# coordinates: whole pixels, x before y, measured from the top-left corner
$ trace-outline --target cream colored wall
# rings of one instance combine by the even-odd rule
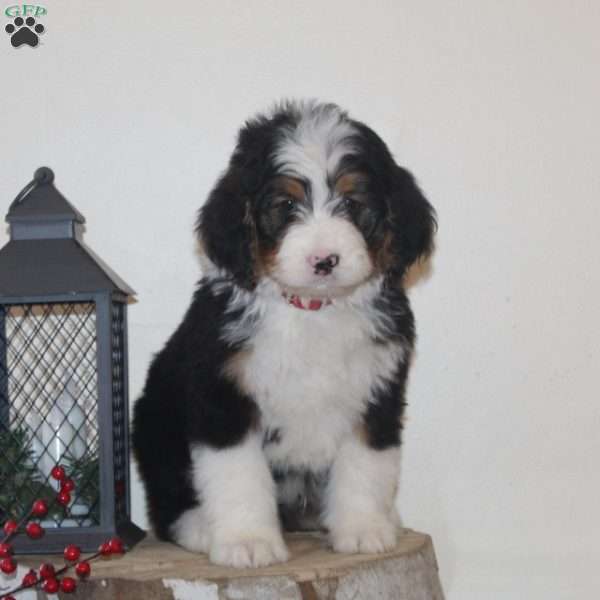
[[[12,48],[5,33],[0,40],[0,208],[2,212],[39,164],[54,168],[58,187],[87,216],[87,242],[137,290],[139,303],[130,308],[131,396],[139,394],[148,362],[180,320],[199,273],[192,237],[194,215],[231,151],[236,129],[246,117],[280,97],[313,96],[337,102],[381,132],[401,163],[413,170],[439,213],[440,231],[431,276],[411,289],[421,337],[410,385],[400,501],[405,523],[433,534],[448,599],[590,599],[600,592],[598,536],[600,425],[597,379],[599,370],[600,142],[600,4],[594,0],[418,1],[218,1],[130,2],[47,2],[46,33],[39,48]],[[133,509],[138,523],[145,523],[141,489],[135,486]]]

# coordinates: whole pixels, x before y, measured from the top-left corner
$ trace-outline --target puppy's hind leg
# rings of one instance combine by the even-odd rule
[[[208,525],[203,507],[199,505],[185,511],[171,526],[170,531],[173,540],[182,547],[193,552],[209,553],[209,542]]]

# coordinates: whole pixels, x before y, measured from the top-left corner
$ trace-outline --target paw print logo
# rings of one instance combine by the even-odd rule
[[[38,45],[39,41],[38,33],[39,34],[43,33],[45,29],[42,24],[36,24],[34,17],[29,17],[25,20],[21,17],[16,17],[13,22],[6,25],[5,30],[11,36],[10,40],[13,47],[18,47],[24,44],[34,47]]]

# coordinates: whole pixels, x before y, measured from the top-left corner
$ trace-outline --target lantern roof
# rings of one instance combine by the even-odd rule
[[[21,192],[13,202],[6,217],[6,221],[10,223],[44,221],[52,221],[69,220],[81,224],[85,223],[85,219],[56,188],[53,184],[54,174],[51,169],[42,166],[34,173],[34,179]]]
[[[10,205],[6,220],[10,226],[10,240],[0,251],[0,298],[5,297],[15,298],[100,292],[104,291],[119,292],[129,297],[136,293],[82,241],[84,217],[54,186],[54,173],[46,166],[35,171],[34,178],[20,193]]]

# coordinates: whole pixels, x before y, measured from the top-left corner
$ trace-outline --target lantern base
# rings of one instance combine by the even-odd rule
[[[83,552],[96,552],[102,543],[113,537],[120,537],[127,549],[131,548],[146,536],[146,532],[130,521],[122,523],[114,528],[89,527],[85,528],[74,527],[52,528],[47,528],[43,537],[36,540],[29,539],[26,535],[19,535],[11,541],[16,554],[62,554],[66,545],[74,544],[80,547]]]

